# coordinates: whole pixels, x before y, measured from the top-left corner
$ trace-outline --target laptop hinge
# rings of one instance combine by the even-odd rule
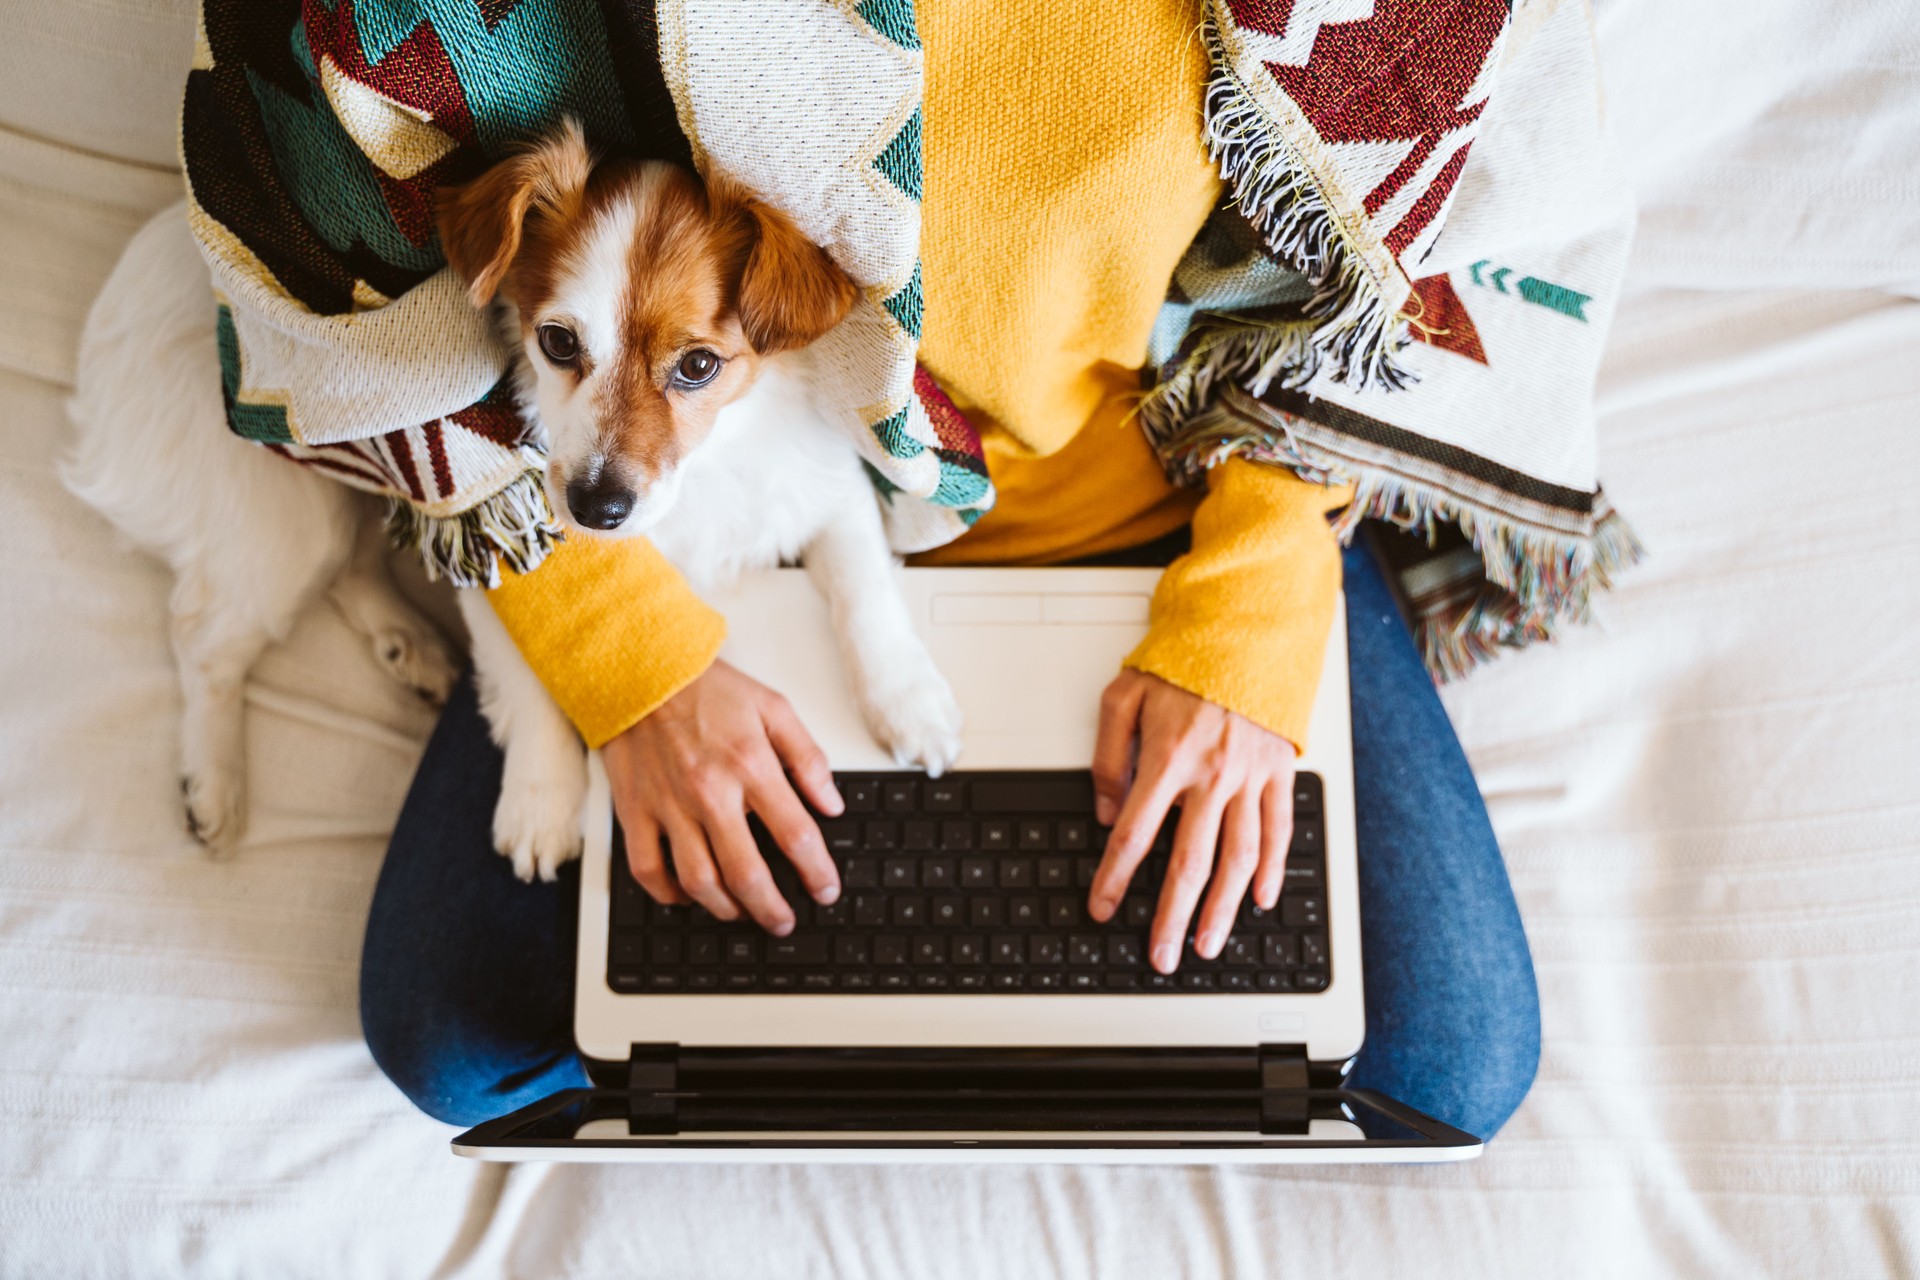
[[[1300,1044],[1261,1044],[1258,1051],[1258,1068],[1260,1099],[1260,1130],[1264,1133],[1303,1132],[1310,1118],[1307,1091],[1312,1085],[1309,1062],[1305,1046]]]
[[[678,1100],[680,1047],[677,1043],[661,1042],[631,1044],[627,1074],[627,1095],[630,1130],[635,1133],[678,1133]]]

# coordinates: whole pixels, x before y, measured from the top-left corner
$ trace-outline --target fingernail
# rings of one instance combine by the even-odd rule
[[[1104,795],[1096,795],[1095,813],[1097,824],[1104,826],[1111,826],[1117,816],[1116,807],[1111,799]]]
[[[1089,903],[1090,914],[1098,921],[1103,923],[1110,917],[1115,905],[1112,899],[1102,896],[1094,896]]]
[[[1221,932],[1215,930],[1203,933],[1198,940],[1196,950],[1203,958],[1212,959],[1217,955],[1223,944],[1224,939]]]
[[[1163,943],[1154,946],[1151,953],[1151,960],[1154,968],[1164,974],[1171,974],[1176,967],[1178,958],[1178,947],[1172,944]]]
[[[839,884],[828,884],[815,893],[814,898],[817,903],[824,905],[830,905],[839,899],[841,891]]]
[[[791,919],[786,919],[776,923],[771,930],[774,936],[781,937],[787,936],[793,932],[796,923]]]

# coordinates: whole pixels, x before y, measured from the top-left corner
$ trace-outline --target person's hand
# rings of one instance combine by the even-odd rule
[[[1096,921],[1110,919],[1175,802],[1182,810],[1152,930],[1149,956],[1154,969],[1169,974],[1177,967],[1188,925],[1204,889],[1212,882],[1196,933],[1195,950],[1208,959],[1220,953],[1250,883],[1257,904],[1271,910],[1280,895],[1292,822],[1292,791],[1296,753],[1290,741],[1156,676],[1127,669],[1103,693],[1093,769],[1097,821],[1113,827],[1091,890],[1089,908]]]
[[[840,894],[839,876],[815,822],[800,801],[801,794],[820,812],[836,816],[845,810],[825,757],[783,697],[725,663],[719,661],[627,731],[603,745],[602,754],[634,877],[657,902],[684,903],[689,896],[721,920],[737,920],[744,911],[771,933],[784,936],[794,928],[796,918],[776,886],[750,832],[746,811],[757,814],[794,866],[806,890],[817,902],[832,903]],[[660,849],[664,835],[674,863],[670,872]]]

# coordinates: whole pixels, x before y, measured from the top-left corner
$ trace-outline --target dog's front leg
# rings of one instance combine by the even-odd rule
[[[857,499],[836,515],[803,550],[803,563],[829,603],[836,635],[867,727],[901,764],[922,766],[936,777],[954,764],[961,750],[962,715],[949,687],[915,629],[894,577],[894,565],[877,509],[871,501]]]
[[[459,591],[460,608],[470,634],[481,708],[489,723],[492,738],[505,754],[501,791],[495,810],[493,832],[496,849],[511,861],[519,879],[554,881],[560,866],[579,854],[587,776],[584,746],[572,726],[528,666],[481,590]]]

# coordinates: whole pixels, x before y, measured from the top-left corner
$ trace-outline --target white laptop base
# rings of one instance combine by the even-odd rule
[[[638,1045],[750,1054],[757,1049],[888,1052],[1201,1049],[1248,1054],[1263,1046],[1287,1046],[1304,1061],[1338,1064],[1358,1051],[1364,1032],[1344,610],[1337,610],[1301,770],[1319,774],[1324,790],[1330,982],[1317,993],[995,994],[620,994],[607,985],[612,810],[597,755],[593,762],[582,869],[575,1030],[582,1053],[603,1063],[625,1063]],[[893,1116],[879,1129],[707,1130],[615,1136],[623,1102],[617,1089],[565,1094],[460,1136],[455,1151],[490,1159],[655,1160],[1094,1160],[1198,1162],[1429,1161],[1471,1158],[1478,1141],[1375,1095],[1315,1091],[1314,1118],[1264,1133],[1257,1127],[1171,1134],[1133,1128],[1036,1132],[912,1125]],[[1108,568],[900,569],[907,604],[964,711],[966,726],[958,770],[1086,769],[1091,758],[1100,692],[1144,633],[1158,569]],[[724,659],[786,695],[837,771],[897,771],[861,725],[835,645],[825,604],[803,570],[752,573],[714,603],[729,619]]]

